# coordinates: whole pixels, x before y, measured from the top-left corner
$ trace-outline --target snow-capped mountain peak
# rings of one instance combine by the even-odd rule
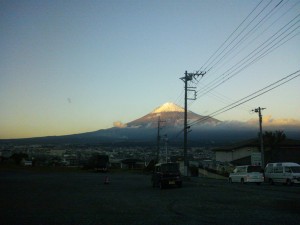
[[[184,112],[184,109],[181,107],[173,103],[169,102],[166,103],[157,108],[153,111],[150,113],[155,113],[170,112]]]
[[[173,103],[167,102],[154,110],[150,113],[140,118],[135,120],[128,123],[127,124],[127,128],[157,128],[158,120],[160,119],[164,121],[164,125],[170,127],[177,129],[178,127],[182,128],[183,127],[184,117],[184,109],[181,107]],[[192,112],[193,111],[189,111],[188,110],[187,115],[188,122],[191,122],[203,119],[203,116],[197,114]],[[219,122],[218,120],[211,118],[207,118],[202,124],[206,123],[215,124]]]

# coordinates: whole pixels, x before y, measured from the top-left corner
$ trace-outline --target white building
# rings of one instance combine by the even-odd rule
[[[256,153],[260,151],[259,148],[259,144],[258,142],[255,138],[254,140],[250,140],[243,142],[238,143],[230,146],[220,147],[211,150],[215,152],[216,161],[223,162],[230,162],[238,160],[241,160],[249,157],[250,160],[252,153]]]

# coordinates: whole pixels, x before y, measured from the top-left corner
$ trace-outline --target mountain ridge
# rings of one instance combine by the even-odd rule
[[[33,143],[69,143],[67,144],[82,143],[102,144],[123,143],[156,143],[157,137],[158,120],[162,121],[161,126],[161,135],[168,135],[170,143],[174,143],[181,144],[183,139],[184,112],[183,108],[173,103],[165,103],[147,114],[139,118],[121,126],[116,126],[106,129],[76,134],[30,138],[10,139],[0,139],[0,143],[24,143],[28,144]],[[249,120],[249,122],[229,121],[220,121],[210,117],[199,115],[191,111],[187,111],[188,120],[188,124],[199,121],[200,122],[191,127],[188,137],[190,143],[210,145],[211,143],[220,144],[226,142],[232,142],[257,137],[258,131],[258,121]],[[267,126],[270,124],[264,124],[263,131],[270,130],[283,130],[289,138],[300,139],[300,126],[297,122],[290,125],[274,126]],[[275,121],[268,117],[268,121]]]

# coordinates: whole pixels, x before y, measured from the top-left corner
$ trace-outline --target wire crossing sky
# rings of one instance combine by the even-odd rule
[[[193,0],[185,1],[179,0],[149,1],[143,0],[55,1],[0,1],[0,139],[71,134],[98,130],[112,127],[114,122],[119,121],[126,123],[143,116],[164,103],[172,101],[177,104],[183,106],[183,82],[179,79],[185,72],[206,71],[206,75],[193,85],[198,88],[197,100],[189,103],[189,109],[203,116],[208,115],[283,78],[287,74],[291,74],[300,69],[300,0],[254,0],[250,1],[230,0]],[[263,112],[275,119],[286,118],[300,120],[300,79],[296,78],[275,89],[233,109],[216,116],[220,120],[232,120],[247,121],[258,116],[249,109],[260,107],[268,108]]]
[[[214,117],[222,113],[226,112],[239,106],[260,96],[276,88],[281,86],[286,83],[300,76],[300,70],[286,76],[279,80],[255,92],[233,103],[214,112],[207,116],[202,119],[196,120],[189,124],[191,126],[193,126],[210,118],[210,117]]]

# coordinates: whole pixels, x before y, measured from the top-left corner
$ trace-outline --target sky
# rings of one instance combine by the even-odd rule
[[[29,1],[0,0],[0,139],[48,136],[80,133],[110,128],[117,122],[127,123],[145,115],[166,102],[173,102],[183,107],[184,103],[183,91],[185,86],[181,79],[186,71],[190,73],[205,72],[207,73],[188,85],[197,89],[197,101],[189,100],[188,109],[201,115],[208,115],[265,87],[299,70],[300,66],[300,31],[299,24],[300,0],[251,0],[132,0],[64,1],[48,0]],[[238,107],[215,116],[215,118],[224,121],[232,120],[245,121],[257,119],[258,115],[250,110],[264,106],[263,115],[274,120],[300,121],[300,76],[296,78]],[[221,79],[221,84],[215,83],[216,79]]]

